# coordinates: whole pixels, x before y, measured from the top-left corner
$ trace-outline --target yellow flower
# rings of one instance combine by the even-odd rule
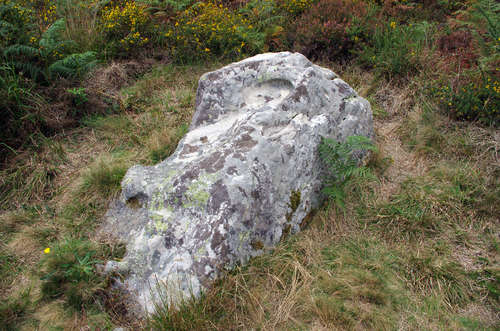
[[[396,22],[392,21],[390,24],[390,27],[393,29],[395,29],[396,25]]]
[[[210,52],[210,49],[209,48],[205,48],[205,52]]]
[[[46,247],[48,248],[45,248],[43,252],[46,254],[49,254],[50,252],[50,247]]]

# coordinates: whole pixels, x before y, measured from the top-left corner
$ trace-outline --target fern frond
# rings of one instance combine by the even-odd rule
[[[320,156],[326,167],[325,171],[326,175],[323,191],[339,208],[344,209],[345,202],[345,190],[347,183],[354,183],[361,179],[370,179],[375,177],[367,167],[358,167],[358,161],[359,153],[367,150],[375,151],[376,148],[368,137],[360,136],[351,136],[346,138],[345,142],[341,143],[329,138],[324,138],[318,148]]]
[[[40,56],[40,52],[39,49],[31,46],[25,45],[24,45],[17,44],[6,47],[4,50],[4,56],[8,58],[10,57],[14,57],[23,56],[30,58],[34,58]]]
[[[61,35],[65,28],[66,24],[64,19],[57,19],[42,35],[39,44],[46,49],[51,50],[53,50],[55,46],[60,39]]]
[[[87,51],[89,52],[72,54],[60,60],[55,62],[49,67],[49,71],[52,75],[56,74],[67,77],[72,76],[80,76],[86,72],[90,71],[97,63],[96,52]]]

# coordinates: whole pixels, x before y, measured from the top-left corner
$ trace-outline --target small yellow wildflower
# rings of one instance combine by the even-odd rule
[[[205,52],[210,52],[210,49],[209,48],[205,48]]]
[[[49,254],[50,252],[50,247],[46,247],[48,248],[45,248],[43,252],[46,254]]]
[[[396,25],[396,23],[397,22],[393,21],[390,23],[390,27],[393,29],[395,29]]]

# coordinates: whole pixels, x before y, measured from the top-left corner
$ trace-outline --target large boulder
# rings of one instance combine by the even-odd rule
[[[188,133],[181,141],[173,155],[155,166],[132,166],[123,179],[121,197],[113,203],[107,214],[103,230],[112,234],[127,243],[127,253],[121,262],[109,261],[106,267],[107,271],[118,271],[125,275],[123,284],[145,311],[152,311],[157,296],[160,292],[174,302],[183,297],[197,295],[225,268],[230,268],[238,263],[244,264],[252,257],[275,245],[288,234],[298,232],[307,215],[319,204],[322,178],[317,149],[322,137],[330,137],[340,141],[351,135],[373,136],[371,106],[332,71],[313,64],[301,54],[284,52],[261,54],[205,74],[200,78],[196,99],[196,110]]]

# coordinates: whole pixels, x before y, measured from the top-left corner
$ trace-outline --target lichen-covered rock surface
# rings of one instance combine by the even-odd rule
[[[200,79],[196,99],[196,110],[189,131],[179,144],[173,155],[155,166],[132,166],[122,181],[122,195],[110,207],[102,231],[110,233],[127,244],[127,254],[121,262],[110,261],[106,266],[106,271],[117,271],[125,275],[123,284],[144,311],[152,311],[159,292],[175,302],[182,296],[198,295],[222,270],[247,261],[277,243],[288,234],[298,232],[306,216],[319,204],[322,174],[317,149],[322,137],[329,137],[342,141],[350,135],[373,136],[372,115],[370,104],[331,71],[313,64],[301,54],[284,52],[262,54],[203,75]]]

